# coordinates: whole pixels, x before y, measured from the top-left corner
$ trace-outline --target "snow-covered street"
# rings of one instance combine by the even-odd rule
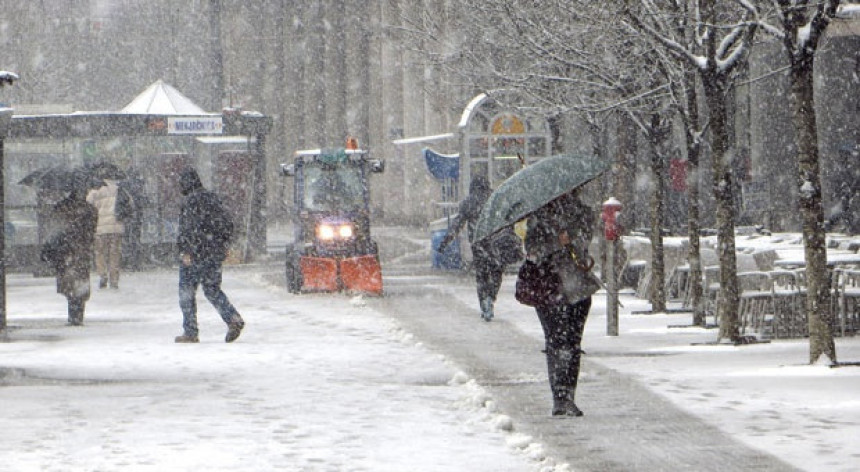
[[[248,321],[244,334],[233,345],[222,342],[226,327],[200,294],[201,344],[175,345],[172,337],[181,332],[181,316],[176,303],[176,274],[171,271],[124,274],[119,291],[94,291],[83,328],[65,326],[65,298],[54,293],[52,278],[35,279],[26,274],[9,276],[10,343],[0,343],[0,382],[2,471],[215,470],[374,471],[529,470],[535,462],[506,444],[505,435],[485,419],[480,389],[467,383],[457,369],[418,345],[390,319],[342,296],[289,296],[281,289],[266,288],[255,272],[238,268],[225,274],[225,290]]]
[[[322,294],[289,295],[282,284],[281,263],[226,268],[224,289],[248,323],[237,342],[224,344],[225,325],[199,293],[201,344],[175,345],[172,338],[182,330],[176,298],[176,272],[168,270],[124,274],[118,291],[95,289],[83,328],[65,326],[65,299],[54,293],[53,279],[20,274],[8,275],[9,342],[0,343],[1,471],[94,470],[494,471],[653,470],[649,456],[699,454],[702,459],[748,457],[756,470],[853,471],[860,452],[855,439],[860,433],[860,367],[807,366],[808,340],[799,339],[744,346],[712,346],[715,330],[671,327],[690,323],[690,313],[630,314],[648,308],[647,302],[623,293],[619,337],[606,336],[605,293],[595,296],[583,346],[586,354],[577,401],[587,416],[575,419],[551,419],[539,324],[532,310],[513,300],[514,276],[506,275],[492,324],[479,319],[472,275],[430,270],[429,241],[392,231],[381,236],[387,252],[390,238],[411,239],[416,252],[405,259],[387,255],[385,297],[378,299]],[[860,361],[860,336],[835,339],[841,362]],[[495,381],[486,366],[514,373]],[[497,356],[497,344],[510,342],[509,357]],[[679,445],[660,442],[686,437]],[[681,463],[682,470],[703,470]]]

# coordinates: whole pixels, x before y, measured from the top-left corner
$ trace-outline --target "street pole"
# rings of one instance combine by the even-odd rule
[[[12,109],[4,107],[0,109],[0,228],[3,228],[3,234],[0,238],[0,339],[5,339],[7,335],[6,294],[6,249],[5,239],[6,235],[5,206],[4,144],[8,131],[12,113]]]
[[[601,218],[604,224],[604,236],[607,241],[606,273],[607,277],[607,336],[618,336],[619,332],[618,306],[619,306],[617,283],[616,264],[616,248],[621,236],[621,228],[618,221],[618,217],[622,207],[621,202],[611,196],[602,206]]]
[[[616,264],[616,252],[615,247],[618,240],[609,240],[607,246],[607,263],[608,267],[607,282],[607,336],[618,336],[619,327],[618,314],[618,296],[616,276],[615,272]]]

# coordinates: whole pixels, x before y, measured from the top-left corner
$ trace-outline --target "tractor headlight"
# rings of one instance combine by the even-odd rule
[[[320,224],[317,228],[317,236],[320,240],[328,242],[338,239],[341,240],[351,239],[354,235],[354,228],[352,224],[340,224],[336,225],[330,224]]]
[[[354,233],[352,225],[341,225],[338,230],[339,234],[342,239],[347,239],[352,238],[352,237]]]
[[[317,232],[317,236],[322,240],[326,241],[330,241],[334,239],[335,233],[335,228],[331,225],[326,224],[318,225]]]

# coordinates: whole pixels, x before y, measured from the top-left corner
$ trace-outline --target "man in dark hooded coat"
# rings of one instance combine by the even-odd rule
[[[196,292],[198,285],[202,285],[204,295],[217,311],[228,326],[228,330],[225,341],[229,343],[238,338],[244,326],[243,319],[221,289],[222,269],[233,230],[233,224],[218,196],[204,188],[196,171],[192,168],[187,168],[180,174],[180,190],[184,198],[180,211],[177,247],[180,257],[179,290],[179,301],[183,316],[184,334],[175,338],[176,343],[195,343],[199,341],[196,311]]]
[[[476,174],[471,180],[469,194],[459,205],[459,213],[445,237],[440,243],[438,250],[442,253],[464,227],[468,225],[468,233],[473,255],[477,290],[482,319],[490,322],[494,316],[494,304],[502,282],[505,266],[516,262],[523,257],[522,243],[511,228],[479,242],[473,240],[474,229],[483,207],[492,192],[488,178]]]

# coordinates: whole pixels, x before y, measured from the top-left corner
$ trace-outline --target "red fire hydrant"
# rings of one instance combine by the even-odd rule
[[[618,239],[621,235],[622,229],[619,223],[618,218],[622,208],[622,203],[613,197],[611,197],[603,203],[601,217],[604,223],[605,240],[613,241]]]

